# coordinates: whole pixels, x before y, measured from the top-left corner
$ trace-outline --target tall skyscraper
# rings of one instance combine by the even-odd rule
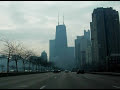
[[[55,54],[55,49],[54,51],[55,47],[55,40],[49,40],[49,55],[50,53],[49,57],[49,61],[50,61],[54,60]]]
[[[93,62],[96,66],[95,65],[96,70],[100,70],[104,71],[106,69],[107,59],[109,57],[113,54],[120,54],[120,38],[119,21],[119,16],[118,11],[114,10],[110,7],[111,8],[101,8],[103,7],[95,9],[94,10],[92,14],[92,22],[90,24],[91,28],[91,32],[92,48],[92,58]]]
[[[61,67],[59,68],[67,69],[71,70],[73,68],[74,64],[74,47],[68,47],[67,42],[67,38],[66,27],[64,23],[64,15],[63,17],[63,24],[61,25],[59,25],[59,16],[58,19],[58,25],[56,27],[56,31],[55,40],[50,40],[49,44],[50,42],[50,48],[49,46],[50,50],[49,48],[50,52],[49,50],[50,54],[50,58],[49,59],[54,62],[56,66]]]
[[[80,55],[81,51],[80,47],[81,45],[80,46],[81,38],[84,36],[77,36],[77,39],[75,39],[75,62],[76,68],[81,68],[81,59],[80,61],[81,53]]]
[[[66,27],[63,23],[63,25],[58,25],[56,26],[56,30],[55,43],[55,51],[56,55],[58,55],[62,53],[63,53],[63,52],[67,47],[67,38],[66,31]]]
[[[84,35],[89,41],[90,39],[90,30],[86,31],[85,29],[84,31]]]
[[[41,58],[47,62],[47,54],[44,50],[41,54]]]
[[[75,39],[75,57],[76,63],[75,61],[76,67],[77,68],[86,70],[84,69],[87,69],[86,66],[89,61],[90,57],[91,59],[90,53],[90,49],[91,51],[90,46],[91,48],[90,43],[90,30],[86,31],[85,29],[84,31],[84,35],[82,36],[77,36],[77,39]]]

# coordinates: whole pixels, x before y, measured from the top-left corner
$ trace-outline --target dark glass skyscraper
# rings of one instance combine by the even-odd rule
[[[55,51],[56,55],[60,55],[59,54],[64,52],[64,51],[67,47],[67,38],[66,31],[66,27],[63,23],[63,25],[58,25],[56,26],[56,30],[55,43]]]
[[[114,10],[110,7],[111,8],[101,8],[103,7],[95,9],[94,10],[92,14],[92,22],[90,24],[91,28],[91,32],[92,48],[92,57],[93,63],[97,66],[95,67],[97,70],[101,70],[104,71],[107,64],[107,58],[114,54],[116,54],[114,55],[120,54],[120,38],[119,21],[119,16],[118,11]]]
[[[49,43],[49,61],[53,60],[55,56],[55,49],[54,51],[55,47],[55,40],[50,40]]]
[[[58,25],[56,27],[56,31],[55,40],[50,40],[50,60],[55,62],[55,65],[59,67],[64,69],[68,69],[71,70],[73,68],[74,64],[74,47],[68,47],[67,42],[67,38],[66,27],[63,20],[63,24],[61,25],[59,25],[59,21],[58,20]]]
[[[85,29],[84,31],[84,35],[82,36],[77,36],[77,39],[75,39],[75,59],[76,63],[75,61],[76,67],[77,68],[78,68],[82,70],[85,69],[83,70],[87,70],[87,69],[86,67],[89,61],[91,64],[91,49],[90,51],[91,47],[90,43],[91,45],[90,36],[90,30],[86,31]]]

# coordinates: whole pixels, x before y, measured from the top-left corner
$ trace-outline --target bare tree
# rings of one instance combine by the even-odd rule
[[[29,71],[30,73],[30,68],[32,61],[32,59],[30,57],[34,55],[32,51],[33,50],[27,50],[27,52],[26,52],[28,56],[27,62],[29,63]]]
[[[2,41],[4,46],[4,48],[1,52],[1,54],[5,55],[7,58],[7,72],[9,72],[9,64],[11,60],[15,61],[16,69],[17,73],[18,71],[18,60],[22,59],[21,58],[21,53],[22,49],[21,51],[22,43],[21,42],[13,41],[6,39],[1,39],[0,41]]]
[[[21,49],[21,43],[19,42],[20,43],[16,42],[13,42],[12,46],[13,50],[12,56],[12,60],[15,61],[16,67],[16,72],[18,72],[18,60],[22,59],[21,58],[21,53],[20,55]]]
[[[6,67],[2,64],[0,64],[0,65],[2,72],[4,71],[4,67]]]
[[[7,58],[7,74],[9,72],[9,68],[10,66],[9,65],[10,61],[13,61],[11,60],[15,61],[16,70],[18,73],[18,60],[22,60],[23,64],[23,69],[25,73],[25,64],[28,63],[29,65],[29,72],[30,70],[31,64],[37,65],[36,66],[36,71],[38,66],[39,68],[39,66],[41,62],[41,60],[38,60],[38,58],[33,59],[36,61],[32,61],[34,60],[29,57],[33,56],[37,57],[33,51],[33,50],[26,49],[22,44],[22,43],[14,41],[12,41],[7,39],[3,39],[1,40],[0,41],[2,41],[4,45],[4,47],[0,53],[3,55],[5,55]]]
[[[28,50],[23,47],[21,49],[21,53],[20,54],[22,58],[23,64],[23,68],[25,73],[25,65],[28,61],[29,65],[29,70],[30,72],[30,68],[31,60],[29,59],[31,55],[32,57],[33,53],[31,50]]]
[[[9,67],[14,70],[13,71],[15,70],[16,66],[12,65]]]
[[[11,41],[7,39],[3,39],[1,40],[0,41],[2,41],[4,43],[4,47],[5,47],[1,53],[2,54],[6,56],[7,58],[7,74],[9,71],[9,63],[11,59],[13,52],[13,48],[12,41]]]
[[[26,60],[28,57],[23,47],[20,49],[22,49],[21,54],[20,52],[22,63],[23,61],[23,69],[25,73],[25,68]]]
[[[30,57],[30,61],[34,66],[35,64],[36,73],[39,68],[40,68],[41,58],[35,55],[34,55]]]

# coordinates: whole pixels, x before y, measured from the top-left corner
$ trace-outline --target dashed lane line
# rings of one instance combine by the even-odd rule
[[[43,86],[39,89],[43,89],[47,86]]]
[[[112,87],[119,88],[120,90],[120,86],[114,86]]]

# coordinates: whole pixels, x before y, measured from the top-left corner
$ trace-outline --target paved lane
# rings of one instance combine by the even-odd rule
[[[101,75],[88,74],[84,74],[68,73],[61,73],[61,75],[57,77],[56,75],[56,79],[49,80],[45,83],[44,84],[43,86],[45,86],[44,89],[57,89],[55,88],[60,89],[120,89],[120,77],[109,76]]]
[[[34,84],[35,83],[43,81],[55,75],[56,74],[51,73],[47,74],[49,73],[43,73],[39,74],[35,74],[27,75],[16,76],[6,77],[0,78],[0,89],[11,89],[24,88],[28,87]]]
[[[113,76],[103,75],[87,74],[82,74],[70,73],[72,72],[66,73],[62,72],[60,73],[46,73],[38,74],[24,75],[18,76],[6,77],[0,78],[0,89],[120,89],[120,76]]]

